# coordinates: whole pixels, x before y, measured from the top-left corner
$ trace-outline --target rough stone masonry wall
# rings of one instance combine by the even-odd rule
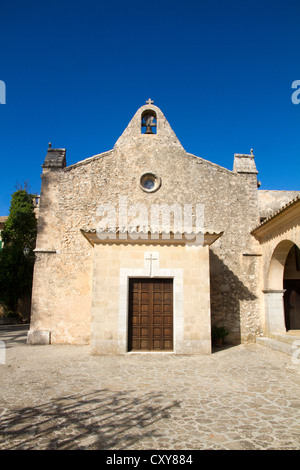
[[[236,178],[236,191],[230,191],[228,212],[224,212],[222,221],[224,232],[223,236],[212,245],[210,254],[211,270],[211,297],[212,323],[225,326],[229,331],[228,341],[235,343],[253,340],[255,336],[261,332],[261,315],[260,311],[261,293],[261,262],[260,249],[258,244],[249,233],[257,221],[257,203],[256,196],[257,184],[255,175],[238,174]]]
[[[194,157],[182,156],[178,158],[171,165],[165,155],[165,162],[152,160],[151,168],[158,172],[163,182],[161,190],[154,194],[146,194],[141,191],[138,184],[140,175],[148,166],[137,160],[132,164],[128,164],[129,156],[109,154],[86,164],[54,172],[48,178],[53,181],[53,186],[57,180],[58,188],[54,195],[49,189],[47,199],[53,199],[43,219],[43,206],[40,210],[40,223],[45,225],[39,241],[39,248],[50,251],[56,249],[56,253],[38,253],[39,260],[36,265],[39,295],[35,296],[36,307],[42,315],[44,326],[52,331],[52,342],[67,342],[85,342],[89,337],[93,249],[79,231],[82,227],[95,226],[97,205],[106,202],[114,202],[119,195],[131,194],[130,200],[151,203],[198,202],[204,204],[205,227],[217,231],[224,231],[223,235],[211,248],[211,297],[212,321],[226,326],[229,330],[233,341],[243,340],[256,334],[260,326],[258,300],[258,276],[260,259],[255,256],[243,256],[243,253],[252,254],[256,249],[255,242],[248,233],[256,223],[255,188],[256,182],[252,175],[238,175],[208,164]],[[199,172],[195,179],[195,171]]]
[[[151,204],[195,203],[204,204],[204,224],[206,230],[225,233],[211,248],[211,302],[212,322],[226,326],[230,332],[229,340],[235,342],[251,339],[260,331],[261,325],[259,302],[260,280],[260,258],[252,255],[258,254],[258,243],[250,234],[250,230],[259,222],[256,173],[230,171],[207,161],[186,153],[169,129],[162,116],[158,115],[158,124],[168,132],[140,136],[134,122],[129,125],[124,136],[120,138],[113,150],[65,168],[44,168],[39,218],[39,232],[37,246],[39,259],[36,263],[35,270],[32,318],[32,328],[50,329],[53,342],[88,342],[90,337],[91,308],[93,269],[93,249],[79,230],[90,227],[95,228],[97,224],[97,208],[99,204],[108,203],[117,204],[119,196],[127,196],[129,204],[140,202],[145,204],[150,210]],[[146,193],[140,189],[140,176],[150,170],[161,178],[161,188],[155,193]],[[135,119],[140,122],[140,115]]]
[[[42,180],[42,185],[40,211],[38,221],[38,232],[34,273],[31,318],[31,330],[45,330],[51,332],[51,343],[87,344],[90,340],[91,318],[91,302],[93,251],[88,242],[80,236],[79,228],[83,221],[84,214],[83,205],[78,207],[78,213],[71,202],[72,196],[61,198],[65,180],[65,176],[62,169],[44,169]]]

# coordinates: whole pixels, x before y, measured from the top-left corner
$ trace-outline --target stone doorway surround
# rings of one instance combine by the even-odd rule
[[[173,278],[173,354],[210,354],[211,350],[210,284],[209,267],[209,245],[215,241],[222,234],[205,234],[203,246],[194,249],[174,240],[141,241],[121,240],[98,240],[96,234],[90,232],[84,234],[94,246],[93,288],[92,301],[91,354],[128,354],[129,279],[134,278]],[[172,354],[168,351],[159,354]],[[145,354],[144,351],[137,354]]]
[[[159,268],[159,252],[154,252],[144,251],[144,259],[145,265],[144,269],[136,269],[120,268],[120,284],[119,307],[119,331],[123,333],[126,343],[125,347],[128,352],[128,329],[129,279],[132,278],[156,278],[169,278],[173,279],[173,326],[174,352],[178,351],[183,340],[184,323],[183,306],[183,269],[179,268],[171,269],[167,269]],[[155,260],[155,264],[152,269],[148,260],[151,255]],[[125,310],[127,312],[126,317],[124,314]]]

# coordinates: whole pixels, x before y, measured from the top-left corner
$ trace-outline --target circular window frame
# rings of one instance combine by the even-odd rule
[[[161,184],[161,178],[156,175],[152,172],[147,172],[143,174],[142,175],[140,179],[140,187],[144,192],[151,193],[156,191],[160,188]],[[151,180],[154,184],[152,188],[148,188],[144,186],[147,180]]]

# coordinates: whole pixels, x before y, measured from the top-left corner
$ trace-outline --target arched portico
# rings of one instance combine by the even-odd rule
[[[287,329],[284,306],[284,294],[286,289],[284,285],[286,274],[287,261],[289,254],[294,247],[300,247],[300,198],[298,197],[272,216],[264,221],[251,232],[260,242],[262,251],[262,288],[263,296],[264,328],[266,334],[271,335],[274,333],[286,333]],[[295,277],[300,277],[300,269]]]
[[[273,252],[270,262],[268,275],[267,280],[267,289],[272,290],[283,290],[283,278],[286,261],[288,255],[290,251],[294,244],[294,242],[290,240],[284,240],[279,242]]]
[[[266,279],[266,288],[262,291],[264,292],[265,316],[265,325],[268,333],[286,332],[287,326],[285,317],[284,296],[285,291],[284,286],[284,273],[287,259],[291,249],[296,245],[290,240],[281,240],[275,248],[272,254],[271,259],[269,264],[268,275]]]

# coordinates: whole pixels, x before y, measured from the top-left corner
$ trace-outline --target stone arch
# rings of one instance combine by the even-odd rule
[[[288,254],[294,244],[294,242],[290,240],[281,240],[275,248],[272,254],[269,266],[267,281],[267,290],[283,290],[283,278],[285,265]]]
[[[268,333],[284,333],[287,329],[286,324],[284,302],[284,295],[285,291],[284,286],[284,273],[287,259],[291,249],[294,245],[299,246],[287,238],[278,243],[272,253],[269,265],[268,273],[266,281],[266,290],[264,290],[265,298],[265,315],[266,329]]]

